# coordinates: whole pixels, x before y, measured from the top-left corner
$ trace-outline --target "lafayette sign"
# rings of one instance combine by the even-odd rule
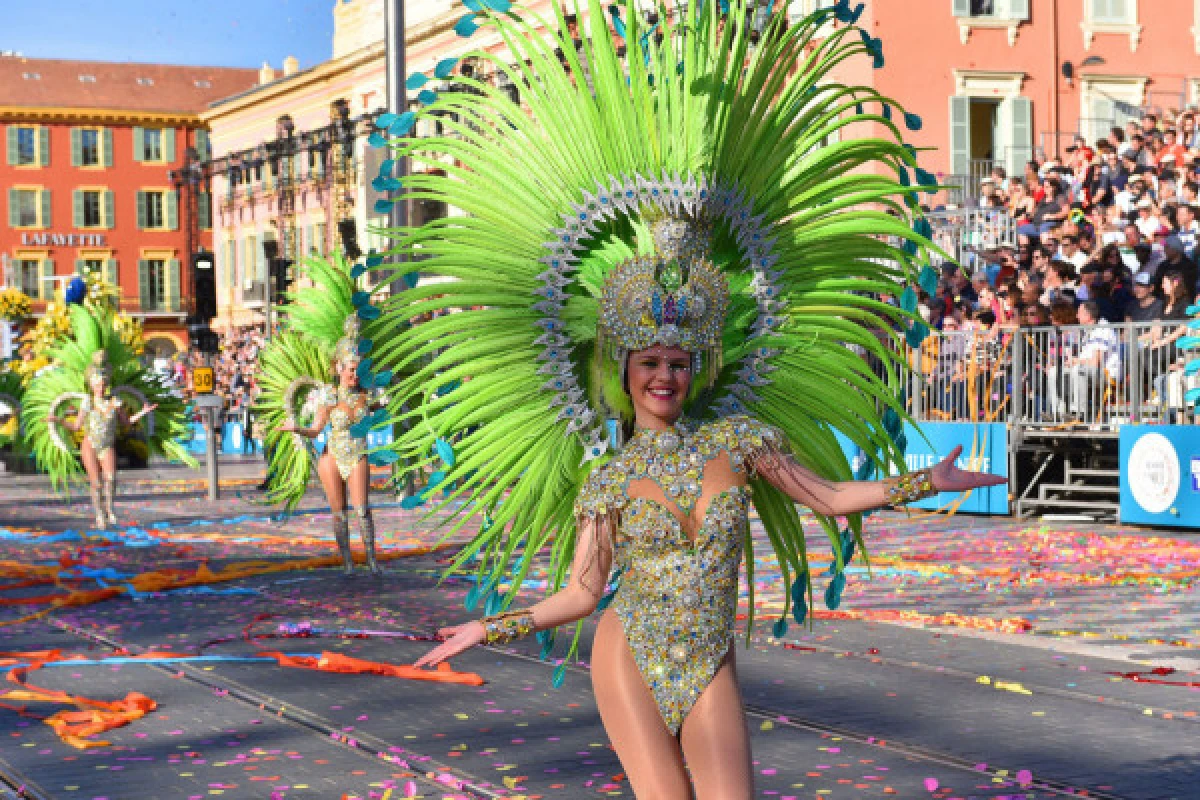
[[[68,234],[49,232],[21,232],[21,246],[52,246],[75,247],[107,247],[107,239],[106,234],[95,233],[79,234]]]

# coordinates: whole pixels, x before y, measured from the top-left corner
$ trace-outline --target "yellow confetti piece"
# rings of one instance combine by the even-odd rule
[[[990,677],[985,675],[977,677],[976,682],[979,684],[986,685],[990,685],[992,681]]]
[[[468,714],[462,713],[461,712],[454,715],[456,719],[461,720],[466,720],[470,718]]]
[[[1143,711],[1143,715],[1152,716],[1154,711],[1150,708],[1148,708]]]
[[[760,731],[769,731],[774,729],[775,725],[773,721],[767,720],[762,722],[760,726]]]
[[[1026,695],[1033,695],[1032,691],[1026,688],[1020,682],[996,681],[994,685],[996,689]]]

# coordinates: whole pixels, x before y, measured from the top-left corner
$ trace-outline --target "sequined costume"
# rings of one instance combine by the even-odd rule
[[[701,492],[705,468],[715,460],[727,456],[735,473],[752,472],[755,461],[764,451],[782,451],[785,439],[778,430],[741,415],[703,424],[683,420],[670,431],[640,430],[611,462],[594,472],[576,500],[576,514],[583,519],[611,514],[616,516],[615,565],[623,577],[613,603],[638,668],[653,694],[666,726],[675,734],[716,672],[733,639],[739,570],[748,523],[751,488],[737,484],[706,498]],[[699,505],[705,503],[703,520],[693,535],[686,531],[677,514],[654,498],[630,495],[629,484],[642,479],[651,479],[688,519]]]
[[[367,454],[366,435],[355,435],[352,427],[363,420],[370,413],[368,392],[339,387],[329,393],[327,403],[333,406],[329,416],[329,431],[327,446],[335,461],[339,472],[343,480],[347,480],[360,458]]]
[[[107,397],[97,405],[90,395],[81,402],[79,413],[83,416],[85,434],[98,456],[114,446],[115,442],[121,407],[121,401],[114,397]]]

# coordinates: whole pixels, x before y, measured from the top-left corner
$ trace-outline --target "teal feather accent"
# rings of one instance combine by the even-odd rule
[[[388,213],[394,203],[394,200],[384,198],[380,198],[375,201],[373,207],[375,212],[381,214]]]
[[[446,80],[450,78],[459,62],[459,58],[444,58],[435,65],[434,72],[434,76],[440,80]]]
[[[391,112],[386,112],[379,115],[374,122],[375,127],[381,129],[386,129],[394,122],[398,115]]]
[[[565,681],[567,666],[565,659],[554,669],[552,676],[552,684],[554,688],[561,688]]]
[[[453,467],[456,460],[454,450],[451,444],[444,439],[439,437],[435,441],[435,450],[438,456],[447,467]]]
[[[405,83],[406,88],[410,91],[416,91],[422,89],[427,83],[429,79],[425,74],[418,72],[410,75],[407,79]]]
[[[777,639],[782,639],[787,633],[789,625],[786,618],[780,618],[773,624],[772,631],[772,635]]]
[[[468,38],[474,34],[478,30],[479,26],[476,20],[476,14],[472,13],[463,16],[454,27],[455,32],[459,37]]]
[[[388,142],[388,139],[386,135],[379,131],[373,131],[368,137],[367,141],[369,146],[376,148],[380,148],[386,146]]]

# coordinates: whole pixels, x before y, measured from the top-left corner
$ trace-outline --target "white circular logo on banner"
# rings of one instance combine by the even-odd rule
[[[1149,433],[1138,439],[1131,450],[1127,468],[1129,487],[1136,502],[1148,513],[1161,513],[1167,511],[1174,502],[1180,486],[1180,468],[1178,456],[1174,447],[1166,437],[1157,433]]]

